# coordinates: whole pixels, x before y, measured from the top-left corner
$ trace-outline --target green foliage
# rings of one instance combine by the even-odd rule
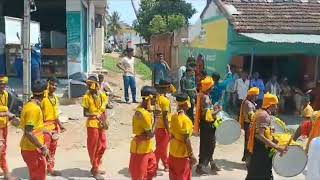
[[[166,32],[167,28],[167,24],[165,19],[161,16],[160,15],[156,15],[152,20],[150,23],[149,30],[152,34],[158,34]]]
[[[172,15],[168,16],[167,30],[171,32],[182,27],[186,25],[186,18],[185,20],[184,16],[180,15]]]
[[[141,60],[137,58],[135,58],[135,70],[137,74],[141,76],[142,80],[151,80],[152,76],[152,72],[150,67],[149,64],[148,64]],[[104,66],[104,67],[106,70],[118,73],[122,73],[122,71],[116,66],[120,59],[121,58],[118,58],[112,57],[108,55],[106,57],[105,55]]]
[[[182,27],[188,23],[188,19],[190,19],[196,12],[192,5],[184,0],[141,0],[140,7],[137,19],[134,23],[134,27],[137,32],[149,42],[151,35],[159,33],[167,32],[171,32]],[[165,26],[165,31],[163,30]],[[160,21],[160,25],[158,24]],[[164,23],[166,24],[164,27]]]

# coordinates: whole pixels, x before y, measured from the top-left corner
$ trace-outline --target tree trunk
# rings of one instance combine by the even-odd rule
[[[135,13],[136,17],[137,19],[138,17],[137,18],[138,15],[138,10],[137,10],[133,0],[131,0],[131,3]]]

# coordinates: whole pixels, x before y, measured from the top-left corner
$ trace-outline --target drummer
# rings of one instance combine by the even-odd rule
[[[190,118],[186,114],[186,112],[191,106],[190,100],[187,94],[176,94],[176,100],[178,105],[177,112],[172,117],[171,125],[170,130],[172,137],[170,141],[170,145],[169,168],[169,175],[170,179],[177,180],[191,180],[192,174],[192,167],[197,161],[193,153],[193,150],[191,144],[190,138],[192,134],[193,130],[193,124]]]
[[[46,131],[44,135],[45,139],[45,143],[49,150],[50,158],[49,160],[47,157],[47,169],[49,174],[53,176],[61,176],[61,172],[54,170],[55,160],[55,153],[57,148],[58,140],[58,133],[59,133],[66,130],[63,126],[59,119],[59,100],[55,93],[57,89],[57,85],[58,81],[55,77],[51,77],[47,80],[48,84],[48,88],[45,93],[43,99],[41,103],[41,108],[43,113],[44,119],[44,127]]]
[[[251,159],[248,168],[248,172],[246,180],[267,179],[273,179],[272,170],[272,159],[269,155],[271,149],[273,148],[281,153],[285,153],[285,149],[277,145],[273,140],[272,132],[271,127],[271,115],[277,112],[278,98],[274,95],[268,93],[264,95],[262,108],[257,111],[252,122],[249,135],[248,148],[249,153],[251,153]]]
[[[314,111],[310,104],[310,100],[308,98],[306,101],[306,105],[303,111],[303,121],[296,131],[294,135],[293,140],[295,141],[301,136],[305,137],[309,137],[309,134],[311,130],[312,126],[312,116],[314,112]]]
[[[212,78],[208,76],[201,81],[201,92],[198,94],[197,99],[196,111],[194,131],[196,135],[200,132],[200,142],[199,159],[199,163],[196,169],[196,173],[200,175],[205,175],[209,173],[203,169],[210,163],[212,173],[217,174],[217,171],[221,171],[217,166],[213,160],[213,155],[215,148],[216,142],[215,133],[216,129],[213,125],[216,119],[215,117],[217,113],[221,111],[221,107],[219,106],[214,110],[209,94],[214,86],[214,82]]]
[[[247,145],[249,134],[249,129],[252,118],[256,110],[256,108],[257,104],[255,103],[258,98],[260,92],[259,88],[254,87],[249,89],[246,99],[242,102],[241,107],[239,118],[240,124],[245,133],[244,150],[243,154],[242,161],[246,161],[246,158],[248,154],[247,149]]]
[[[313,139],[320,136],[320,111],[315,111],[312,117],[313,123],[312,121],[312,126],[311,131],[310,131],[308,140],[306,148],[306,152],[308,152],[310,143]]]

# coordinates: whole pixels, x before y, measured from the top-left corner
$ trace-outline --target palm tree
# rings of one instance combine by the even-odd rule
[[[120,32],[121,28],[120,21],[120,15],[117,11],[113,12],[109,18],[108,29],[108,30],[113,37],[114,39],[114,43],[117,44],[116,35]]]

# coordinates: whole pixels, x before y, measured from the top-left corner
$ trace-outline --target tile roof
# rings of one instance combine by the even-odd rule
[[[248,33],[267,33],[296,34],[320,34],[320,3],[316,2],[257,2],[247,1],[247,2],[236,0],[228,0],[223,2],[219,0],[216,0],[219,6],[224,12],[228,17],[237,32]]]

